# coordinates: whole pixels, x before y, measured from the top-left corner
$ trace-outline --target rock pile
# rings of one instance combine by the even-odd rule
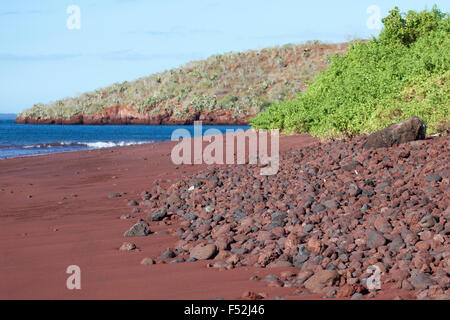
[[[198,175],[178,180],[165,191],[158,183],[151,191],[143,193],[143,198],[152,203],[147,222],[181,220],[181,228],[174,233],[179,239],[174,249],[176,255],[190,255],[191,260],[215,258],[215,265],[229,268],[241,266],[276,267],[294,266],[299,272],[269,281],[273,285],[302,288],[311,292],[323,293],[328,297],[349,297],[360,298],[362,294],[376,294],[375,277],[379,276],[381,290],[392,289],[414,290],[418,298],[449,298],[450,275],[450,194],[449,183],[450,136],[443,136],[396,145],[392,147],[367,148],[364,137],[313,145],[303,149],[280,153],[280,171],[274,176],[260,176],[260,165],[211,166]]]

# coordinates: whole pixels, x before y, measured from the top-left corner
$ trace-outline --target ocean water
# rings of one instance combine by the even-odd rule
[[[194,126],[178,126],[116,125],[46,125],[14,124],[13,120],[0,120],[0,159],[65,152],[123,146],[171,140],[172,132],[176,129],[183,128],[188,130],[194,136]],[[225,133],[227,129],[241,129],[246,130],[250,126],[210,126],[202,125],[202,133],[211,128],[215,128]]]

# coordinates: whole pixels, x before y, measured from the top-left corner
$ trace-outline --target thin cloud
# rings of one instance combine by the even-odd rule
[[[155,60],[172,60],[170,59],[180,60],[197,56],[199,54],[193,53],[175,53],[171,54],[159,53],[140,53],[128,50],[123,50],[121,51],[117,51],[100,54],[98,56],[103,59],[114,60],[134,61]]]
[[[158,37],[166,37],[181,36],[185,37],[189,35],[204,34],[218,34],[223,32],[217,29],[197,28],[186,28],[180,26],[165,30],[134,30],[129,33],[136,34],[141,34]]]
[[[62,60],[76,58],[81,56],[81,54],[57,54],[35,55],[26,55],[6,54],[0,54],[0,61],[49,61]]]
[[[130,50],[121,50],[117,51],[94,53],[53,54],[37,55],[27,55],[9,54],[5,53],[0,55],[0,61],[17,61],[22,62],[31,61],[29,62],[38,61],[54,61],[67,60],[81,57],[94,58],[98,58],[104,60],[129,61],[139,61],[162,60],[183,60],[195,58],[200,55],[197,53],[153,53],[137,52]]]

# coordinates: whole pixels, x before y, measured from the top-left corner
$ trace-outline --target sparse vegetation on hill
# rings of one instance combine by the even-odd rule
[[[419,13],[412,10],[403,15],[396,6],[383,21],[384,27],[379,36],[367,42],[357,42],[352,45],[348,53],[333,58],[329,68],[321,73],[307,91],[298,95],[296,99],[274,104],[250,122],[255,128],[277,128],[289,132],[303,132],[325,137],[354,135],[362,133],[368,133],[384,128],[389,124],[403,120],[411,116],[421,117],[427,124],[429,133],[449,131],[450,71],[450,21],[448,13],[444,13],[435,7],[430,11],[425,10]]]
[[[231,110],[234,116],[253,116],[273,103],[292,98],[305,89],[307,83],[312,81],[319,72],[327,67],[332,56],[346,52],[349,44],[325,44],[318,42],[311,42],[301,45],[288,45],[253,51],[216,55],[204,60],[189,63],[179,68],[159,73],[134,81],[117,84],[72,98],[63,99],[47,105],[38,104],[20,114],[19,117],[44,118],[69,118],[79,114],[90,115],[110,107],[119,106],[131,107],[139,113],[152,116],[165,113],[176,119],[183,119],[195,112],[218,110]]]

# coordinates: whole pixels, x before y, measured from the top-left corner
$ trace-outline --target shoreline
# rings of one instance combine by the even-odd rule
[[[5,160],[19,159],[24,158],[35,157],[52,155],[59,154],[78,152],[88,151],[99,150],[107,149],[120,148],[133,146],[150,144],[164,142],[171,141],[169,140],[166,140],[162,141],[140,142],[122,146],[118,146],[96,147],[88,147],[87,149],[79,150],[69,150],[61,151],[46,153],[39,154],[21,155],[13,157],[9,157],[1,158],[0,156],[0,161]]]
[[[48,153],[38,154],[22,155],[15,157],[10,157],[0,158],[0,161],[8,159],[16,159],[32,157],[44,156],[49,155],[67,153],[80,152],[85,151],[98,150],[115,148],[119,148],[138,145],[150,144],[155,143],[164,142],[166,141],[154,141],[156,142],[151,142],[137,143],[129,145],[122,146],[102,147],[94,148],[94,147],[82,150],[71,150],[54,152]]]
[[[165,190],[181,179],[207,172],[209,167],[222,168],[230,165],[174,165],[170,159],[171,151],[177,141],[165,141],[148,144],[8,159],[0,162],[0,201],[3,205],[0,214],[0,257],[0,299],[160,299],[164,300],[207,299],[242,299],[245,291],[263,295],[264,299],[284,298],[298,300],[323,299],[323,294],[298,294],[295,287],[281,287],[254,280],[255,275],[262,279],[269,275],[297,272],[302,269],[290,266],[260,268],[252,265],[237,266],[230,270],[207,267],[219,260],[203,260],[173,264],[168,260],[158,258],[166,249],[175,249],[180,240],[176,231],[186,227],[186,222],[174,217],[150,223],[151,234],[145,237],[126,238],[122,234],[140,219],[144,219],[156,207],[130,206],[130,201],[136,200],[140,202],[142,193],[155,187]],[[287,153],[322,145],[319,140],[308,135],[280,135],[280,153]],[[389,286],[380,293],[368,299],[415,299],[415,291],[407,291]],[[66,267],[77,264],[81,269],[81,290],[67,290],[66,285]],[[138,249],[130,251],[120,251],[119,247],[125,242],[133,242]],[[143,258],[155,259],[156,265],[141,265]],[[120,197],[108,198],[112,193],[119,193]],[[429,139],[420,143],[431,143]]]

